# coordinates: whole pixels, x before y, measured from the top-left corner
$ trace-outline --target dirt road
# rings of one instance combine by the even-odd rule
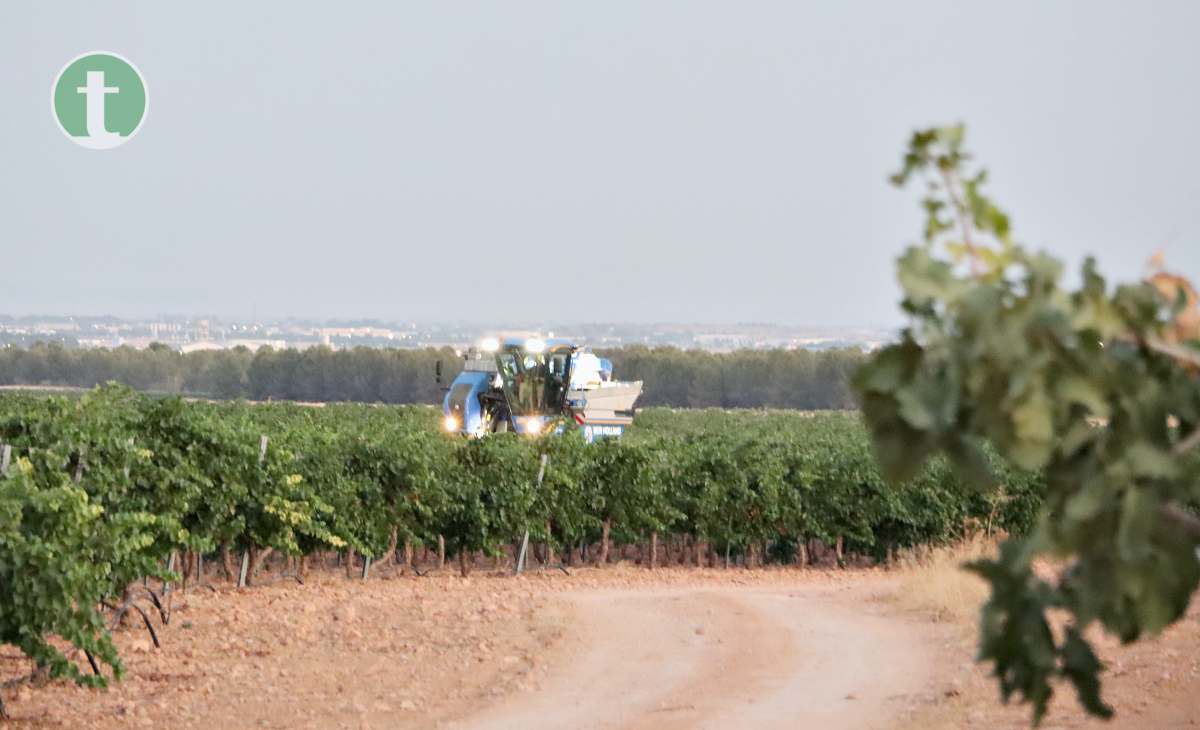
[[[514,695],[451,727],[476,729],[495,728],[753,728],[893,728],[928,687],[933,665],[927,627],[881,611],[871,592],[879,589],[878,581],[872,586],[806,584],[762,587],[682,586],[659,590],[590,590],[567,595],[574,612],[571,635],[549,658],[546,678],[539,689]]]
[[[313,571],[305,586],[279,580],[251,589],[193,590],[174,599],[174,621],[159,629],[163,647],[154,650],[140,624],[119,630],[115,638],[127,663],[127,677],[106,690],[85,690],[64,681],[7,693],[15,727],[126,727],[130,726],[262,728],[564,728],[895,727],[920,693],[929,694],[931,661],[928,624],[909,619],[878,597],[890,590],[890,578],[878,572],[646,570],[619,566],[602,570],[581,569],[568,576],[552,571],[515,578],[506,573],[461,579],[449,572],[420,578],[385,573],[368,582],[346,579],[336,570]],[[0,653],[0,679],[28,671],[27,661],[10,648]]]
[[[172,622],[158,628],[163,648],[154,649],[143,626],[132,623],[114,635],[128,672],[106,690],[84,689],[64,681],[5,690],[12,728],[330,728],[396,730],[400,728],[654,728],[894,728],[1029,727],[1029,707],[998,705],[994,680],[972,658],[976,650],[973,622],[941,622],[895,598],[915,590],[899,573],[864,571],[647,570],[629,566],[512,576],[505,571],[464,580],[451,571],[417,577],[381,571],[369,581],[347,580],[342,569],[314,570],[305,586],[279,579],[242,591],[225,584],[176,595]],[[1199,608],[1161,637],[1124,648],[1107,639],[1098,644],[1108,666],[1104,692],[1119,714],[1106,728],[1184,727],[1200,723],[1194,699],[1200,691],[1200,612]],[[1065,686],[1047,718],[1046,727],[1089,728],[1102,724],[1086,718]],[[12,647],[0,648],[0,682],[30,672],[29,662]]]

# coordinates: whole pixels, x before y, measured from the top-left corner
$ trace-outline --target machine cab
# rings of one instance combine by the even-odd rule
[[[562,414],[569,385],[572,356],[574,349],[570,344],[555,340],[545,341],[535,338],[523,340],[507,341],[496,351],[496,361],[503,391],[514,421],[532,423],[533,419],[541,419]]]

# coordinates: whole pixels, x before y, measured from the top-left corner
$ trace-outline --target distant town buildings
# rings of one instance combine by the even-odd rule
[[[500,331],[519,329],[550,333],[595,347],[662,346],[719,351],[743,349],[801,349],[820,350],[847,346],[872,350],[893,339],[895,332],[881,328],[803,327],[759,324],[721,325],[687,324],[631,324],[609,323],[579,324],[548,323],[530,326],[526,323],[495,325],[452,323],[394,323],[371,320],[323,322],[292,320],[250,323],[207,318],[166,317],[149,320],[120,319],[111,317],[0,317],[0,345],[28,346],[38,342],[56,342],[68,348],[146,348],[155,343],[182,352],[244,348],[254,351],[264,347],[305,349],[316,345],[337,349],[365,346],[395,348],[466,347]]]

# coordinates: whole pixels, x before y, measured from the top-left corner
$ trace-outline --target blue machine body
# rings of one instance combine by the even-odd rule
[[[480,371],[462,371],[455,379],[445,395],[443,403],[444,415],[448,418],[457,418],[457,429],[465,433],[475,433],[483,431],[483,409],[478,395],[491,388],[492,373]]]

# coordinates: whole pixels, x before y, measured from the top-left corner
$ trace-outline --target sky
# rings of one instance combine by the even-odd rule
[[[161,314],[409,320],[770,323],[823,326],[892,326],[900,322],[893,260],[920,232],[917,192],[888,186],[908,135],[919,126],[965,121],[969,147],[991,171],[992,193],[1012,215],[1018,240],[1077,264],[1091,253],[1114,280],[1140,277],[1149,256],[1161,249],[1170,268],[1200,277],[1200,58],[1198,2],[611,2],[99,3],[8,0],[0,9],[0,313],[150,316]],[[137,64],[150,90],[149,114],[135,137],[114,150],[85,150],[62,135],[49,108],[50,85],[68,60],[95,49],[117,52]]]

